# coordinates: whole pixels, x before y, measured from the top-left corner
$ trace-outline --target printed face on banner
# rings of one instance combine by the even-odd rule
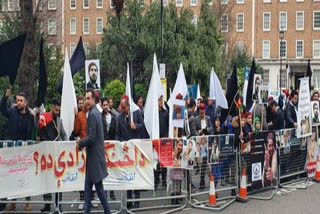
[[[310,140],[307,141],[308,145],[307,146],[307,158],[306,163],[307,161],[307,169],[308,179],[313,179],[315,175],[316,170],[317,158],[319,153],[318,140],[317,132],[317,128],[318,127],[314,126],[312,128],[312,134]]]
[[[183,105],[174,105],[173,108],[173,112],[172,121],[173,127],[183,128],[184,124],[185,108]]]
[[[86,60],[85,63],[86,81],[86,89],[90,89],[99,90],[100,88],[100,64],[99,60]]]
[[[181,168],[182,159],[183,145],[183,139],[173,139],[173,144],[172,142],[173,149],[172,153],[173,167]]]
[[[268,101],[268,95],[269,97],[268,91],[268,87],[266,86],[261,86],[260,89],[259,103],[262,104],[260,103],[266,104]]]
[[[296,130],[297,137],[300,138],[304,137],[311,136],[311,107],[309,85],[309,78],[302,78],[304,79],[300,79],[299,98],[298,103],[298,107],[297,122],[298,126]]]
[[[311,101],[312,119],[312,124],[316,124],[320,123],[319,112],[319,102],[317,101]]]
[[[267,136],[266,140],[264,143],[264,157],[263,168],[262,185],[263,187],[268,186],[269,186],[273,183],[276,178],[277,166],[277,155],[276,148],[275,137],[273,133],[271,132],[269,132]]]
[[[187,169],[193,168],[194,162],[195,162],[196,146],[195,142],[193,140],[189,139],[190,140],[184,140],[183,143],[183,147],[182,160],[181,167],[184,168],[189,168]]]
[[[261,75],[255,74],[254,76],[253,91],[252,100],[257,101],[259,101],[260,90],[261,82]]]
[[[215,164],[215,163],[219,163],[219,158],[220,152],[219,143],[220,141],[219,136],[209,136],[208,139],[208,163]]]
[[[290,148],[291,134],[291,129],[286,129],[284,130],[280,130],[279,133],[280,148],[288,147],[289,146]]]

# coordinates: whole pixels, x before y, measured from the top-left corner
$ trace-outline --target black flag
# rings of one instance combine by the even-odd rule
[[[236,116],[237,114],[235,106],[233,103],[234,100],[237,94],[239,89],[238,84],[237,73],[237,69],[235,65],[231,76],[228,80],[227,83],[226,99],[227,99],[229,109],[222,109],[221,117],[221,121],[224,122],[228,115],[228,113],[231,115]]]
[[[26,38],[26,33],[15,38],[1,44],[0,47],[0,76],[9,76],[10,84],[13,85],[15,81],[17,73],[20,63],[24,47],[24,43]]]
[[[37,98],[35,103],[36,107],[39,107],[42,106],[40,105],[45,103],[45,97],[47,89],[48,84],[46,68],[45,64],[45,60],[43,52],[43,38],[41,38],[40,48],[39,61],[39,82],[38,89]]]
[[[310,63],[310,59],[308,59],[308,64],[307,69],[306,76],[309,77],[309,89],[311,93],[311,83],[312,71]]]
[[[70,62],[71,74],[72,72],[72,78],[76,73],[76,72],[85,66],[85,59],[86,61],[85,51],[83,46],[82,37],[80,37],[79,41],[73,54],[69,62]],[[62,76],[58,83],[58,84],[56,88],[60,94],[62,93],[63,77],[64,76]]]
[[[254,75],[256,74],[256,70],[255,59],[253,58],[252,64],[248,80],[247,92],[246,97],[246,110],[249,111],[250,111],[251,108],[253,104],[252,95],[253,95],[253,91]]]

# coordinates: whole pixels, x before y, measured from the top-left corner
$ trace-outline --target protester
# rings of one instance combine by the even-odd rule
[[[189,137],[193,136],[193,135],[195,131],[196,130],[191,130],[196,126],[194,126],[196,115],[196,110],[195,112],[196,104],[195,100],[191,98],[189,102],[188,109],[188,121],[189,125],[188,123],[190,130],[190,135]]]
[[[258,117],[260,118],[260,122],[262,126],[262,130],[266,130],[268,129],[267,122],[267,118],[266,120],[267,115],[266,108],[264,104],[260,104],[256,103],[253,108],[252,115],[254,115],[254,117]]]
[[[85,183],[85,214],[89,214],[91,209],[92,189],[93,185],[94,185],[99,198],[104,209],[104,213],[111,213],[107,199],[102,182],[103,179],[108,176],[106,165],[106,159],[104,150],[103,129],[101,115],[96,107],[95,102],[95,95],[93,89],[87,89],[85,98],[86,102],[86,106],[89,111],[88,118],[87,137],[83,139],[77,138],[76,142],[80,150],[81,149],[86,148],[87,158],[86,168]]]
[[[118,111],[114,108],[113,107],[114,102],[113,97],[109,97],[108,99],[109,107],[110,112],[111,112],[117,117],[119,115],[119,111]],[[117,107],[120,105],[118,104],[119,105],[114,105]]]
[[[62,121],[59,116],[61,106],[59,101],[55,100],[54,100],[51,106],[51,108],[50,112],[45,113],[41,114],[39,119],[40,139],[42,141],[67,141],[68,139],[64,129]],[[51,201],[52,199],[52,195],[50,192],[49,194],[45,194],[43,197],[45,201]],[[46,212],[50,211],[50,205],[48,202],[41,210],[41,212]],[[55,196],[55,202],[57,207],[58,201],[58,197],[60,202],[62,198],[62,193],[59,193],[59,197],[58,194],[57,192]],[[60,211],[61,209],[61,205],[59,205],[60,207]]]
[[[160,96],[159,100],[158,98],[159,116],[159,137],[162,138],[166,138],[168,137],[169,127],[169,115],[168,110],[164,108],[164,105],[163,96]],[[167,168],[164,168],[160,167],[160,163],[158,163],[157,168],[155,171],[155,190],[158,185],[159,185],[160,181],[160,174],[161,176],[162,186],[163,188],[167,188]]]
[[[208,105],[207,105],[205,110],[205,114],[210,117],[210,120],[211,124],[214,124],[214,116],[216,115],[214,115],[216,107],[213,99],[209,98],[208,99]]]
[[[136,101],[135,102],[139,109],[142,117],[144,120],[144,109],[143,105],[144,101],[142,96],[141,95],[137,95],[136,97]]]
[[[269,130],[277,130],[284,129],[284,114],[282,110],[279,107],[276,101],[274,99],[271,103],[272,115],[272,120],[268,125]]]
[[[231,115],[228,115],[224,123],[221,124],[221,129],[222,129],[224,133],[231,134],[233,134],[232,122],[232,118],[233,119]]]
[[[269,97],[268,100],[266,112],[267,114],[266,119],[268,124],[271,122],[272,118],[271,103],[273,101],[273,97]]]
[[[255,117],[254,124],[254,132],[257,132],[261,131],[260,117],[259,119],[259,117]]]
[[[32,133],[35,126],[34,120],[35,118],[28,107],[28,101],[26,97],[25,93],[21,92],[16,95],[15,104],[10,108],[8,107],[7,102],[11,95],[11,89],[7,89],[5,94],[1,101],[0,108],[3,115],[8,118],[8,134],[7,139],[15,141],[18,140],[24,140],[24,141],[32,139]],[[13,203],[8,207],[8,211],[15,211],[17,206]],[[30,203],[26,203],[25,207],[25,211],[31,211],[32,207]],[[26,197],[27,201],[30,201],[30,197]]]
[[[298,124],[297,123],[297,114],[298,110],[297,106],[298,98],[298,92],[295,90],[293,90],[290,95],[291,99],[288,103],[285,108],[285,127],[288,128],[297,128]]]
[[[118,127],[116,133],[116,140],[123,141],[127,141],[133,139],[140,139],[142,130],[143,130],[144,124],[140,111],[138,110],[132,113],[132,117],[133,121],[132,120],[131,122],[129,97],[127,95],[123,95],[121,98],[121,102],[120,103],[122,112],[119,115],[117,119],[118,119]],[[140,198],[140,191],[138,190],[128,190],[127,193],[127,198],[131,200],[133,196],[133,192],[135,196],[135,200]],[[132,202],[127,202],[127,206],[129,209],[133,207]],[[139,202],[135,202],[134,205],[135,208],[139,208],[140,205]]]
[[[195,136],[204,135],[210,135],[214,133],[214,130],[209,116],[206,116],[205,111],[206,113],[206,108],[204,103],[201,103],[199,109],[199,115],[195,118],[194,127],[190,130],[192,130],[195,132],[191,135]]]
[[[116,136],[117,124],[117,119],[116,117],[109,109],[108,99],[106,98],[102,98],[101,101],[103,109],[102,116],[102,120],[104,136],[104,140],[115,140]],[[115,191],[110,191],[110,197],[112,200],[116,200],[116,198],[114,192]]]
[[[252,114],[249,112],[248,112],[245,114],[246,120],[245,128],[246,132],[251,133],[253,131],[252,118]]]
[[[214,122],[214,134],[216,135],[225,134],[224,130],[221,128],[220,120],[218,116],[216,116]]]
[[[195,116],[198,116],[199,114],[199,109],[200,105],[203,101],[203,99],[204,98],[200,97],[196,100],[197,104],[196,102],[196,107]]]

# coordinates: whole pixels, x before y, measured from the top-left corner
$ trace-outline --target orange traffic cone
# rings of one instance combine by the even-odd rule
[[[315,182],[319,183],[320,181],[320,156],[319,154],[317,158],[316,168],[315,179],[314,177]]]
[[[212,174],[210,177],[210,184],[209,197],[209,201],[208,205],[211,206],[216,206],[216,195],[215,190],[214,177]]]
[[[247,176],[246,169],[247,168],[243,169],[243,173],[242,173],[240,189],[239,194],[237,196],[237,201],[242,202],[246,202],[248,201],[247,190]]]

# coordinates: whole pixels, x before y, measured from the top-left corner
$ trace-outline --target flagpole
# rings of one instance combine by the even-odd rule
[[[233,102],[232,102],[228,113],[227,116],[231,114],[230,113],[232,108],[232,106],[235,100],[235,97],[238,95],[240,88],[239,88],[236,93],[233,99]]]

